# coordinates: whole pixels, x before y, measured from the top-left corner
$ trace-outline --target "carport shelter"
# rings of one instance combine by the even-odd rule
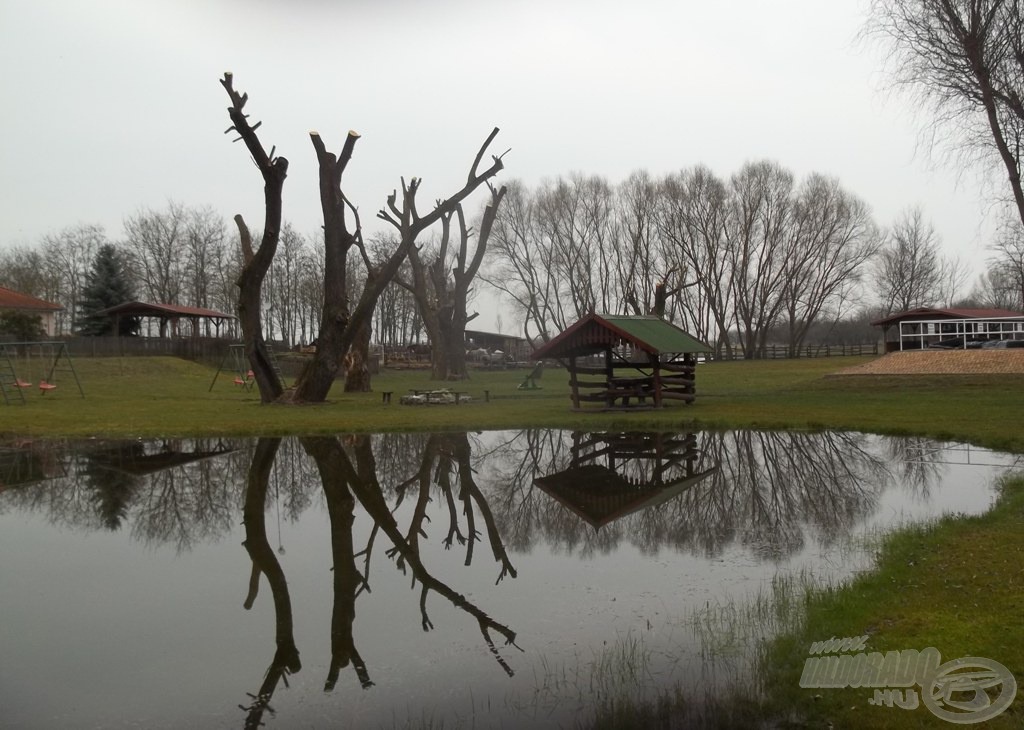
[[[698,353],[710,352],[710,347],[678,327],[655,316],[620,316],[589,314],[572,325],[534,352],[533,359],[554,359],[563,363],[569,371],[573,409],[579,410],[587,403],[596,403],[606,409],[626,409],[662,407],[668,399],[692,403],[695,398],[695,378]]]
[[[173,336],[180,336],[180,321],[184,320],[189,323],[192,337],[198,337],[200,333],[200,320],[206,320],[212,323],[218,337],[222,325],[234,319],[233,315],[209,309],[188,306],[150,303],[134,301],[124,303],[96,312],[94,316],[106,316],[114,320],[114,332],[120,331],[118,321],[122,317],[156,318],[159,322],[159,336],[163,338],[168,336],[168,323]]]

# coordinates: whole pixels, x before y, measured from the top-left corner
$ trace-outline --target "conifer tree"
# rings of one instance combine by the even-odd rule
[[[79,308],[80,318],[76,324],[79,334],[91,336],[113,335],[115,326],[113,319],[105,316],[95,316],[97,312],[135,299],[133,287],[127,273],[127,268],[123,258],[114,245],[108,243],[100,246],[95,257],[84,288]],[[118,334],[122,336],[132,336],[137,334],[140,324],[138,317],[121,317],[118,321]]]

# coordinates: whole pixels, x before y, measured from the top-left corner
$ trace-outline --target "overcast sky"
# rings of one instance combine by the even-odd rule
[[[991,232],[978,176],[930,161],[917,143],[928,114],[915,114],[909,100],[886,91],[880,52],[855,40],[868,11],[865,0],[618,0],[287,0],[0,0],[0,160],[4,179],[0,205],[0,245],[34,245],[42,235],[79,223],[101,223],[113,240],[122,236],[122,219],[142,208],[163,209],[169,200],[213,207],[227,219],[239,212],[257,229],[262,221],[262,181],[242,144],[225,135],[227,96],[218,82],[225,70],[234,72],[236,88],[249,94],[251,119],[262,120],[261,139],[291,161],[284,197],[285,217],[306,234],[320,227],[315,157],[307,132],[318,129],[330,149],[338,151],[349,128],[362,134],[346,176],[346,193],[359,206],[365,229],[377,227],[374,215],[403,175],[423,177],[420,207],[459,188],[479,145],[495,125],[502,128],[493,150],[508,152],[502,179],[520,178],[529,184],[574,172],[597,174],[616,184],[638,168],[657,176],[702,162],[726,178],[748,160],[774,159],[800,177],[812,171],[833,175],[870,205],[878,223],[889,226],[902,209],[920,204],[941,235],[948,253],[980,264]]]

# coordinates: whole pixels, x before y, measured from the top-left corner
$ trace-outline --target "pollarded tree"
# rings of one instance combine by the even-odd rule
[[[497,190],[489,186],[491,197],[484,211],[474,248],[470,249],[471,230],[467,225],[462,205],[455,206],[454,215],[458,225],[457,242],[452,243],[452,212],[441,217],[442,231],[438,247],[431,252],[432,258],[425,261],[418,246],[413,246],[408,253],[411,277],[396,279],[413,294],[425,328],[431,343],[432,380],[460,379],[468,377],[466,364],[465,329],[467,323],[477,315],[467,313],[472,281],[480,268],[500,202],[505,194],[505,187]]]
[[[232,125],[227,131],[235,131],[244,142],[264,180],[264,201],[265,215],[261,242],[258,248],[254,249],[251,234],[241,215],[236,215],[234,219],[239,231],[243,261],[237,283],[239,288],[238,311],[245,352],[263,403],[271,402],[280,397],[284,389],[271,359],[263,334],[261,312],[262,285],[275,255],[282,225],[282,191],[289,164],[286,158],[274,155],[275,147],[267,154],[255,131],[261,123],[250,125],[244,107],[248,100],[247,94],[239,94],[233,87],[233,76],[228,71],[220,82],[232,100],[228,112]]]
[[[388,284],[393,280],[401,265],[421,234],[446,216],[450,217],[468,196],[503,169],[501,158],[493,155],[491,166],[480,172],[481,159],[499,130],[495,128],[478,151],[463,187],[449,197],[438,202],[432,211],[420,216],[415,201],[422,180],[413,177],[407,184],[403,178],[401,202],[396,191],[387,198],[387,206],[379,211],[378,217],[392,225],[397,231],[397,245],[383,263],[377,265],[371,260],[364,242],[357,210],[342,191],[342,177],[359,135],[354,132],[349,133],[340,155],[328,152],[318,133],[312,132],[310,136],[319,161],[321,205],[324,217],[325,273],[325,294],[316,353],[300,374],[289,398],[296,402],[321,402],[326,398],[343,357],[350,354],[348,368],[363,371],[360,357],[369,340],[368,332],[377,301]],[[357,249],[366,269],[366,280],[357,304],[352,309],[346,284],[347,258],[353,247]],[[358,341],[360,349],[350,350]]]
[[[127,264],[124,257],[114,245],[108,243],[100,246],[97,252],[82,291],[79,306],[79,318],[75,324],[79,334],[87,336],[99,336],[115,334],[122,336],[133,336],[138,334],[140,322],[138,317],[118,317],[116,322],[109,317],[95,315],[100,311],[135,299],[134,288],[128,275]]]
[[[378,216],[393,225],[398,233],[397,246],[381,265],[372,263],[364,244],[358,212],[342,191],[342,178],[359,136],[350,131],[339,155],[329,152],[317,131],[309,134],[319,163],[319,189],[324,221],[324,293],[315,354],[296,379],[295,385],[286,392],[269,358],[262,332],[260,301],[263,282],[276,253],[282,226],[282,189],[288,166],[287,160],[266,152],[256,133],[260,123],[251,126],[243,109],[249,97],[234,91],[232,74],[226,73],[221,81],[232,102],[228,110],[233,130],[244,141],[265,181],[265,220],[261,246],[254,251],[250,233],[241,216],[236,216],[245,262],[239,281],[239,311],[246,351],[263,402],[278,400],[295,403],[324,401],[345,355],[349,355],[348,370],[369,378],[363,359],[369,342],[369,330],[376,302],[421,234],[445,216],[451,216],[465,199],[504,168],[500,157],[494,155],[492,165],[480,172],[481,159],[499,130],[495,128],[479,150],[463,187],[446,199],[440,200],[432,211],[421,217],[415,203],[421,179],[402,180],[402,201],[394,191]],[[348,282],[348,255],[355,247],[366,268],[366,280],[354,309],[351,305]],[[369,389],[368,379],[359,389]]]

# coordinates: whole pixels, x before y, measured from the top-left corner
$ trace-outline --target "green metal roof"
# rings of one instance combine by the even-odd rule
[[[709,352],[711,348],[678,327],[655,316],[623,316],[588,314],[533,353],[535,358],[558,358],[595,352],[626,342],[653,355],[671,355],[704,352]]]
[[[639,342],[645,343],[659,354],[670,354],[708,352],[711,348],[680,328],[656,316],[608,316],[602,315],[601,319],[626,333]]]

